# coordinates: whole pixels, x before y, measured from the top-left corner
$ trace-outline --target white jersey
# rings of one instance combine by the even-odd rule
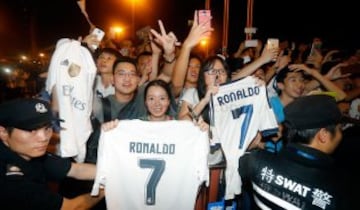
[[[101,134],[98,153],[97,174],[91,195],[97,195],[100,185],[104,185],[105,189],[106,205],[109,210],[128,209],[134,210],[138,209],[143,210],[163,210],[176,209],[187,210],[194,209],[195,202],[199,187],[204,182],[208,183],[209,175],[209,171],[207,163],[207,157],[209,150],[208,136],[206,132],[203,132],[191,122],[187,121],[177,121],[153,122],[137,120],[122,120],[116,128]]]
[[[52,56],[49,68],[49,72],[46,84],[46,91],[50,94],[56,93],[55,95],[58,102],[59,112],[59,117],[65,121],[60,124],[62,128],[60,131],[60,155],[63,157],[74,157],[79,162],[84,162],[86,147],[86,142],[92,130],[90,119],[92,109],[93,97],[93,86],[96,73],[96,67],[91,54],[86,48],[81,46],[79,41],[67,39],[61,39],[58,43],[56,48]]]
[[[220,86],[218,93],[212,97],[210,108],[212,114],[214,125],[213,138],[221,142],[222,147],[224,151],[227,162],[227,167],[225,171],[226,185],[225,199],[232,199],[237,194],[241,194],[241,180],[238,171],[238,160],[245,152],[251,142],[259,131],[263,131],[263,135],[272,134],[277,132],[277,122],[274,113],[270,107],[267,98],[265,85],[258,85],[254,77],[250,76],[243,79],[239,80]]]

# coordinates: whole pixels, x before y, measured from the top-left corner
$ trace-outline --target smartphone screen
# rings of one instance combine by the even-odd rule
[[[198,24],[203,24],[201,23],[207,22],[206,25],[206,26],[210,28],[211,26],[211,10],[198,10]],[[210,32],[208,32],[204,35],[209,36],[210,36]]]
[[[278,49],[279,47],[279,39],[275,38],[268,38],[267,41],[267,48],[270,49]],[[272,60],[272,61],[276,61],[276,58]]]
[[[268,49],[275,49],[279,48],[279,39],[274,38],[271,38],[267,39],[267,45]]]

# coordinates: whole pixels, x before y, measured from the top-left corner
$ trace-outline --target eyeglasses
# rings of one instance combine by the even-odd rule
[[[123,77],[127,76],[133,78],[131,77],[136,77],[137,75],[137,73],[135,72],[133,72],[121,71],[123,70],[115,72],[115,74],[121,77]]]
[[[209,75],[226,75],[227,73],[228,72],[224,69],[211,69],[205,72]]]

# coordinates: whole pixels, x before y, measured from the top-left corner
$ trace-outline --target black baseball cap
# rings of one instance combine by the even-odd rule
[[[285,124],[287,127],[301,130],[306,129],[318,128],[322,128],[331,125],[335,125],[339,123],[346,123],[357,124],[360,122],[357,120],[349,117],[343,116],[338,107],[335,99],[328,95],[310,95],[297,98],[291,103],[284,108],[285,120]]]
[[[20,98],[22,99],[17,99],[5,102],[0,105],[0,126],[7,127],[11,127],[29,131],[37,129],[43,126],[51,124],[55,121],[62,121],[54,117],[49,103],[40,99],[32,98]]]

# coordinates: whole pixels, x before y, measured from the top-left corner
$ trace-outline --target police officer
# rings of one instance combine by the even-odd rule
[[[239,170],[244,186],[250,186],[253,197],[254,205],[262,209],[350,209],[345,206],[347,196],[339,174],[334,165],[330,154],[336,149],[342,138],[341,123],[344,119],[341,114],[333,97],[322,95],[313,95],[299,98],[285,107],[284,111],[285,115],[285,125],[287,130],[288,144],[278,155],[272,154],[264,150],[257,150],[249,152],[240,158],[239,166]]]
[[[96,169],[95,165],[79,163],[74,163],[67,159],[64,159],[52,154],[47,153],[47,147],[53,133],[52,124],[55,120],[52,114],[49,104],[39,99],[17,99],[0,104],[0,206],[1,209],[37,209],[46,209],[53,210],[60,209],[64,210],[69,209],[88,209],[94,205],[105,196],[103,193],[97,197],[93,197],[88,194],[81,195],[72,199],[65,198],[47,188],[48,181],[59,181],[66,177],[70,177],[85,180],[95,179]]]

